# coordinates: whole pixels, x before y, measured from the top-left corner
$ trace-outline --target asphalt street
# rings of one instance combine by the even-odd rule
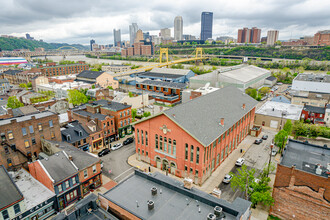
[[[133,173],[134,171],[133,167],[132,167],[127,163],[128,157],[134,154],[135,152],[135,144],[134,142],[128,145],[125,145],[119,149],[114,151],[112,151],[108,154],[100,158],[103,162],[103,175],[105,175],[113,180],[117,182],[119,182],[127,177]]]
[[[268,131],[263,131],[260,136],[260,138],[263,134],[267,134],[269,136],[267,140],[263,140],[263,141],[260,145],[252,144],[252,145],[247,151],[244,155],[243,157],[245,160],[245,164],[249,170],[253,168],[256,170],[255,177],[256,177],[260,174],[264,167],[268,165],[270,154],[270,146],[272,139],[276,133],[276,131],[270,131],[266,130]],[[230,184],[220,183],[219,187],[221,191],[221,198],[226,200],[230,202],[232,202],[238,197],[244,198],[244,193],[239,190],[237,190],[233,191]],[[231,171],[231,172],[236,173],[238,173],[237,169],[241,168],[239,167],[234,166]],[[274,162],[273,157],[272,158],[272,162]]]

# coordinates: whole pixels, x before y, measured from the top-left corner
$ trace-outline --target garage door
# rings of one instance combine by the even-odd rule
[[[278,126],[278,121],[272,120],[270,122],[270,127],[273,128],[277,128]]]

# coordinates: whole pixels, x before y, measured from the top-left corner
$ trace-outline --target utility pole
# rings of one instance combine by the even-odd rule
[[[270,154],[268,166],[267,177],[269,176],[270,168],[271,160],[273,145],[273,141],[270,146],[270,150],[271,148],[270,153]]]

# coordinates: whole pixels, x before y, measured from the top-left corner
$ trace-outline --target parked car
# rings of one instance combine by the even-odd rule
[[[278,83],[275,84],[277,85],[283,85],[283,83],[282,82],[278,82]]]
[[[231,181],[232,177],[231,175],[227,174],[226,174],[222,182],[227,184]]]
[[[263,135],[262,138],[263,140],[267,140],[268,139],[268,135]]]
[[[109,152],[110,154],[110,150],[107,148],[106,148],[102,150],[98,153],[99,158],[100,157],[101,157],[108,154]]]
[[[273,149],[271,153],[272,156],[275,156],[277,154],[277,150]]]
[[[153,105],[148,105],[147,107],[151,109],[155,108],[154,107]]]
[[[124,145],[122,143],[118,143],[111,147],[111,150],[116,150],[122,147]]]
[[[262,143],[262,139],[256,139],[254,143],[258,145]]]
[[[237,166],[242,166],[244,163],[245,159],[244,158],[241,158],[237,159],[237,160],[235,164]]]
[[[123,143],[123,145],[127,145],[131,143],[133,143],[134,139],[133,137],[130,137],[126,139]]]

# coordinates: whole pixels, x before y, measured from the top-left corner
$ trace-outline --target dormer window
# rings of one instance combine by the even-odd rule
[[[69,135],[66,136],[67,141],[71,141],[71,136]]]
[[[82,131],[79,131],[79,136],[82,136]]]

